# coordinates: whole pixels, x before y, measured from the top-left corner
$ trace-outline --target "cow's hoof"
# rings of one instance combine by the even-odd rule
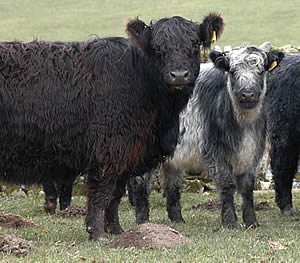
[[[89,235],[89,239],[93,241],[108,241],[110,236],[109,235],[108,233],[95,234],[91,233]]]
[[[182,216],[178,216],[180,217],[175,217],[169,219],[174,223],[186,223]]]
[[[239,223],[238,225],[238,222],[234,221],[235,222],[223,222],[222,224],[224,228],[232,229],[236,229],[241,227]]]
[[[44,207],[44,211],[48,214],[51,215],[55,214],[56,208],[56,203],[52,202],[47,201],[49,202],[45,203]]]
[[[148,213],[138,213],[136,216],[136,223],[139,224],[143,224],[148,222],[149,221],[149,217]]]
[[[295,215],[294,210],[292,208],[289,208],[281,210],[281,212],[284,216],[289,217],[291,217]]]
[[[105,230],[106,232],[114,235],[118,235],[124,232],[124,231],[120,225],[118,224],[107,224],[109,225],[105,226]]]
[[[260,225],[256,222],[252,223],[246,223],[245,227],[246,225],[246,229],[255,229]]]

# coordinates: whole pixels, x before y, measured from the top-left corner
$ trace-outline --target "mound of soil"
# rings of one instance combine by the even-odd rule
[[[261,201],[263,202],[259,202],[254,204],[255,210],[262,210],[271,209],[271,206],[269,202],[267,201]]]
[[[0,213],[0,227],[9,228],[17,228],[22,227],[35,226],[35,224],[30,221],[23,219],[19,216],[11,214],[8,214]]]
[[[192,243],[192,241],[175,230],[166,225],[158,224],[147,223],[145,224],[137,225],[136,227],[123,233],[111,242],[111,246],[114,248],[124,248],[133,247],[142,248],[146,247],[159,248],[172,248],[183,245]]]
[[[193,205],[192,208],[193,209],[204,209],[208,210],[219,209],[221,208],[221,202],[218,200],[211,200],[213,199],[206,201],[208,202],[201,203],[197,205]]]
[[[27,254],[30,250],[32,246],[32,241],[28,241],[23,239],[12,236],[0,236],[0,253],[8,254],[12,254],[18,256],[22,256]]]
[[[87,209],[84,207],[79,207],[71,206],[63,210],[59,211],[55,214],[62,217],[69,218],[77,217],[86,216],[87,212]]]

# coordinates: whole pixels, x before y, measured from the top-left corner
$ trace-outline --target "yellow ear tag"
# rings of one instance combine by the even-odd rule
[[[216,32],[217,31],[213,31],[211,42],[214,43],[217,41]]]
[[[269,71],[271,71],[278,65],[277,61],[273,61],[269,68]]]

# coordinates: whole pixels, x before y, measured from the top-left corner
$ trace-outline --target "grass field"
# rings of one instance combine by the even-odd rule
[[[300,36],[299,32],[300,24],[299,14],[300,10],[300,1],[296,0],[283,1],[279,0],[256,0],[252,1],[238,0],[227,1],[223,0],[207,0],[203,1],[193,0],[186,1],[178,0],[154,0],[150,1],[132,0],[84,0],[16,0],[8,1],[0,0],[0,40],[30,40],[34,38],[53,40],[83,40],[93,33],[101,36],[124,35],[124,25],[127,18],[138,16],[146,22],[150,20],[164,16],[181,15],[199,22],[209,11],[217,11],[223,14],[226,23],[226,27],[220,45],[237,45],[250,43],[259,44],[265,41],[271,41],[276,47],[288,44],[300,45]]]
[[[46,216],[41,206],[43,201],[42,197],[36,194],[28,198],[22,198],[4,197],[0,198],[0,210],[7,212],[18,214],[33,221],[38,227],[15,230],[9,229],[1,229],[1,234],[12,234],[33,241],[33,249],[30,254],[24,257],[6,256],[0,256],[0,262],[100,262],[196,262],[299,262],[300,256],[300,232],[299,211],[295,218],[283,218],[274,204],[273,192],[255,192],[256,202],[267,200],[270,204],[270,208],[257,211],[260,227],[255,230],[247,230],[243,229],[233,230],[223,229],[220,225],[220,210],[194,210],[190,208],[206,200],[216,198],[215,194],[203,195],[199,194],[183,193],[183,210],[187,223],[174,225],[174,228],[191,238],[193,242],[191,246],[172,249],[111,249],[108,244],[88,241],[87,234],[84,229],[83,218],[77,219],[66,219],[54,216]],[[151,222],[172,225],[167,219],[163,200],[160,194],[154,193],[151,197],[152,208],[151,213]],[[129,205],[125,197],[120,210],[122,225],[126,230],[134,226],[134,211]],[[75,197],[73,202],[77,205],[84,205],[84,197]],[[300,192],[298,191],[294,196],[296,207],[300,207]],[[241,221],[240,208],[237,213]]]

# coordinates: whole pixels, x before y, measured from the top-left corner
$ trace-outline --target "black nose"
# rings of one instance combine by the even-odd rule
[[[254,97],[254,93],[252,92],[244,92],[240,95],[242,95],[242,98],[246,100],[247,99],[253,99]]]
[[[190,76],[190,72],[187,70],[184,70],[180,71],[175,71],[169,72],[170,79],[172,83],[172,84],[176,85],[185,84],[189,83]]]

